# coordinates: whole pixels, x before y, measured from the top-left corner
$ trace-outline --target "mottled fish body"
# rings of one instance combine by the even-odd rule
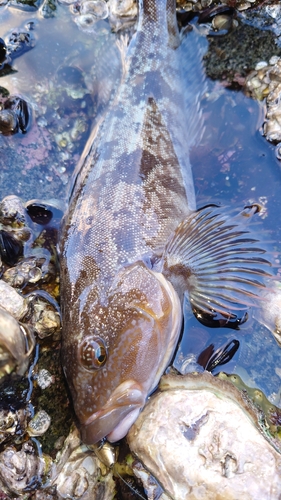
[[[231,221],[212,207],[195,213],[195,197],[188,152],[202,128],[198,104],[200,94],[196,95],[196,83],[201,76],[201,62],[194,49],[194,33],[189,34],[181,45],[176,20],[174,0],[140,0],[137,32],[129,46],[123,64],[123,74],[120,85],[106,114],[92,136],[80,163],[68,211],[64,219],[61,242],[61,286],[63,321],[62,360],[84,443],[92,444],[106,436],[113,441],[122,438],[135,420],[149,393],[154,389],[173,354],[178,338],[182,321],[181,303],[184,292],[188,292],[192,304],[208,312],[219,311],[227,315],[232,309],[256,302],[256,292],[262,285],[263,250],[257,247],[253,238],[249,237],[242,215]],[[185,43],[190,53],[189,83],[183,76],[180,54]]]

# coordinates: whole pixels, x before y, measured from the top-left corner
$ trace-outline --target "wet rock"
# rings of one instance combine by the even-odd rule
[[[224,84],[232,88],[240,88],[244,86],[246,78],[255,68],[258,62],[268,60],[274,55],[281,56],[281,48],[276,45],[274,34],[270,31],[262,31],[252,26],[246,25],[240,22],[234,30],[221,37],[209,37],[209,48],[204,57],[204,61],[207,75],[212,79],[224,80]],[[257,38],[259,41],[258,45],[256,42]]]
[[[107,3],[103,0],[96,1],[94,0],[86,0],[81,3],[80,10],[80,14],[83,15],[89,14],[93,16],[93,18],[97,20],[102,19],[106,19],[108,16],[109,12]]]
[[[10,35],[7,42],[7,52],[9,56],[13,59],[20,56],[26,52],[32,49],[35,45],[35,39],[32,33],[28,31],[13,31]]]
[[[163,377],[161,383],[161,392],[152,397],[128,434],[128,442],[131,450],[155,477],[163,487],[166,493],[176,500],[182,500],[183,498],[208,500],[217,499],[219,494],[226,498],[242,498],[246,500],[255,500],[259,498],[269,498],[277,500],[281,493],[280,473],[281,469],[281,456],[265,438],[258,429],[260,414],[242,397],[240,393],[211,375],[205,374],[191,374],[185,377],[168,375]]]
[[[20,374],[22,374],[26,371],[29,361],[29,356],[34,347],[35,343],[33,332],[29,327],[20,325],[10,314],[3,309],[0,309],[0,376],[10,373],[15,370]]]
[[[5,225],[10,225],[14,228],[21,227],[26,224],[26,215],[25,208],[23,204],[21,199],[17,196],[13,195],[9,195],[4,198],[0,203],[0,222]]]
[[[27,301],[25,300],[23,296],[19,294],[16,290],[3,280],[0,280],[0,307],[5,310],[10,314],[17,320],[21,319],[27,313],[28,307]]]
[[[263,129],[265,135],[268,140],[272,142],[277,143],[281,141],[281,106],[280,102],[281,86],[281,60],[278,59],[273,67],[269,68],[266,74],[267,81],[269,82],[268,87],[268,93],[266,101],[266,114],[265,121]]]
[[[55,16],[56,11],[57,7],[57,3],[56,0],[44,0],[42,5],[40,8],[40,13],[43,18],[50,18]]]
[[[109,18],[110,24],[114,31],[118,31],[132,27],[136,21],[138,9],[137,6],[137,2],[134,0],[109,0]]]
[[[38,10],[39,6],[40,6],[41,0],[9,0],[9,5],[20,10],[27,12],[32,12]]]

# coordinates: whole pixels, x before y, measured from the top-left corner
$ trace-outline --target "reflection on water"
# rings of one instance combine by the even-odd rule
[[[82,32],[72,19],[68,6],[58,5],[55,17],[43,18],[36,12],[19,10],[6,5],[1,7],[0,37],[7,39],[12,30],[25,29],[27,23],[34,22],[35,47],[13,61],[12,67],[16,72],[1,77],[0,83],[10,94],[23,96],[33,106],[33,118],[31,128],[26,135],[0,136],[0,198],[12,193],[17,194],[26,200],[33,198],[65,198],[68,180],[83,149],[95,117],[107,101],[113,86],[119,78],[120,64],[108,23],[104,20],[98,23],[95,34]],[[281,202],[281,178],[280,165],[274,154],[274,149],[258,132],[264,118],[262,105],[246,97],[242,93],[226,90],[220,83],[208,82],[208,92],[203,103],[206,129],[200,145],[191,153],[198,207],[211,202],[235,207],[241,209],[249,203],[258,202],[264,207],[260,215],[263,221],[262,228],[266,239],[275,241],[274,250],[281,251],[281,229],[280,224]],[[187,355],[194,354],[195,361],[200,352],[212,342],[218,348],[231,339],[238,339],[241,345],[230,363],[222,368],[229,373],[237,372],[247,384],[259,387],[278,404],[281,381],[281,350],[269,332],[251,318],[237,330],[209,328],[202,325],[194,318],[186,300],[184,336],[174,363],[177,368]]]
[[[28,12],[7,6],[0,7],[1,19],[0,36],[8,43],[12,33],[30,32],[35,41],[35,47],[12,60],[12,73],[0,77],[0,86],[9,91],[10,95],[19,95],[32,105],[33,111],[32,126],[26,135],[18,134],[8,137],[0,136],[0,198],[12,192],[26,199],[65,197],[68,180],[82,152],[95,116],[110,92],[110,84],[119,78],[116,72],[120,66],[118,53],[112,42],[112,36],[108,22],[98,21],[96,33],[85,33],[79,29],[73,20],[68,6],[58,5],[55,17],[45,19],[37,12]],[[97,98],[98,88],[103,85],[103,94]]]
[[[209,82],[209,95],[203,104],[206,126],[205,135],[198,148],[192,152],[192,161],[198,207],[211,202],[242,209],[247,204],[257,202],[262,204],[263,210],[260,216],[263,222],[256,225],[257,234],[261,231],[265,240],[274,241],[273,249],[281,252],[281,226],[280,222],[281,206],[281,177],[280,164],[274,155],[274,147],[263,138],[259,130],[263,121],[263,111],[262,104],[246,97],[242,93],[227,90],[217,83]],[[185,322],[183,338],[174,363],[175,368],[180,368],[184,357],[189,356],[191,361],[195,361],[200,353],[213,342],[216,350],[232,339],[238,339],[241,345],[233,358],[228,364],[215,369],[213,373],[217,373],[222,370],[231,373],[238,373],[247,385],[259,388],[277,404],[281,405],[281,369],[281,351],[270,332],[251,317],[250,311],[249,320],[240,326],[238,331],[225,328],[209,328],[199,324],[191,312],[188,300],[185,300]],[[277,264],[276,273],[281,274],[281,265],[279,270]],[[275,262],[279,262],[277,255]]]

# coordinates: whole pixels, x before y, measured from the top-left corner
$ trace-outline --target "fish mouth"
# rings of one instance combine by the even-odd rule
[[[141,386],[134,381],[126,381],[116,388],[102,409],[94,413],[84,422],[80,424],[81,440],[87,445],[94,444],[105,437],[112,442],[118,441],[125,436],[136,419],[140,411],[144,406],[146,398],[146,394]]]

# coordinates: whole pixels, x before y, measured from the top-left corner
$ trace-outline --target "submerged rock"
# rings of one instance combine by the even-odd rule
[[[267,430],[263,427],[261,413],[255,409],[247,398],[227,382],[218,379],[207,373],[183,376],[168,375],[163,377],[160,384],[161,391],[151,398],[149,402],[130,431],[127,438],[131,450],[159,482],[167,495],[175,500],[186,498],[193,500],[237,499],[250,500],[266,499],[279,500],[281,493],[281,456],[272,445],[279,446],[272,438],[265,439]]]

